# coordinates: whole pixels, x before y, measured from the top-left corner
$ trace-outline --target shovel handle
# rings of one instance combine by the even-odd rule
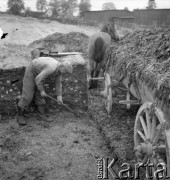
[[[58,103],[58,101],[54,98],[51,96],[47,94],[46,97],[47,97],[54,101]]]
[[[74,110],[70,108],[66,105],[63,103],[60,104],[63,106],[73,113],[77,116],[79,115],[75,112],[74,111]],[[54,101],[58,103],[58,101],[56,99],[49,95],[47,95],[47,97]]]

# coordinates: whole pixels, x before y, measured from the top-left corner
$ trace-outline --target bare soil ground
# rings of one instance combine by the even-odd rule
[[[96,157],[105,157],[112,158],[116,156],[119,160],[115,168],[120,170],[120,166],[122,162],[134,163],[133,144],[133,134],[134,120],[137,108],[127,111],[125,107],[118,105],[118,99],[125,98],[119,91],[114,99],[113,110],[112,114],[108,117],[104,108],[104,100],[98,95],[102,88],[102,84],[100,89],[89,91],[89,112],[83,114],[80,118],[76,118],[70,113],[62,109],[63,110],[50,111],[49,118],[54,121],[50,123],[45,122],[34,113],[28,119],[28,124],[24,127],[19,127],[14,117],[2,117],[0,121],[0,180],[62,180],[93,180],[97,179],[97,174]],[[57,22],[44,21],[30,18],[24,18],[13,16],[2,16],[0,19],[0,24],[3,24],[2,29],[9,32],[14,29],[18,29],[12,36],[2,42],[0,48],[2,53],[0,57],[1,68],[17,67],[17,65],[23,63],[25,66],[30,60],[30,50],[26,45],[36,40],[56,32],[65,33],[77,31],[90,35],[99,30],[96,28],[81,26],[64,25]]]
[[[47,123],[33,115],[28,120],[28,125],[24,127],[19,127],[13,117],[1,121],[0,126],[0,137],[1,141],[0,148],[0,179],[4,180],[8,179],[13,180],[25,180],[40,179],[44,180],[67,179],[71,180],[88,179],[96,179],[97,169],[95,157],[99,156],[101,157],[105,156],[107,151],[105,147],[102,143],[102,137],[94,125],[94,122],[91,121],[85,116],[78,119],[74,117],[71,113],[64,111],[52,113],[51,112],[50,117],[54,122]]]

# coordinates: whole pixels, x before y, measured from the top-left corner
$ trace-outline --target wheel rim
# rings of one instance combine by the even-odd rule
[[[150,102],[147,102],[142,105],[138,111],[135,122],[134,133],[134,143],[135,147],[136,155],[140,157],[140,158],[145,164],[144,159],[150,160],[150,163],[153,163],[155,167],[152,168],[152,175],[157,170],[156,167],[158,163],[163,163],[167,164],[167,160],[165,136],[165,131],[162,130],[165,121],[163,113],[160,109],[156,108],[154,108]]]
[[[105,95],[106,93],[105,98],[105,107],[108,114],[110,114],[112,110],[112,91],[110,84],[111,86],[111,81],[110,76],[107,72],[105,75]],[[108,87],[109,85],[110,87]]]
[[[166,151],[167,155],[167,164],[168,174],[167,172],[168,177],[170,177],[170,131],[169,130],[165,130],[166,138],[167,152]],[[170,178],[169,178],[169,179],[170,179]]]

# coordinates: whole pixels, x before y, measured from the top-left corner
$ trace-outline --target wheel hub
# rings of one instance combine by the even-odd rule
[[[146,150],[148,155],[152,155],[153,153],[153,147],[151,143],[150,142],[146,144]]]
[[[143,142],[145,143],[141,143],[137,148],[134,148],[138,151],[141,151],[149,155],[150,157],[153,153],[153,146],[151,142]]]

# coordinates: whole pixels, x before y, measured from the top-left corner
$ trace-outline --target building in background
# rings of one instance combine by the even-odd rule
[[[84,14],[84,20],[87,21],[94,21],[100,23],[106,22],[110,20],[111,18],[117,25],[129,24],[133,23],[139,25],[150,25],[159,26],[166,25],[170,25],[170,9],[139,9],[132,12],[133,11],[123,10],[113,10],[95,11],[86,11]]]
[[[134,10],[134,23],[138,25],[152,25],[159,26],[166,25],[170,25],[170,9],[144,9],[142,10]]]
[[[106,10],[102,11],[86,11],[84,14],[84,20],[86,21],[90,21],[105,22],[113,18],[114,20],[114,18],[129,17],[133,17],[133,12],[126,10]]]

